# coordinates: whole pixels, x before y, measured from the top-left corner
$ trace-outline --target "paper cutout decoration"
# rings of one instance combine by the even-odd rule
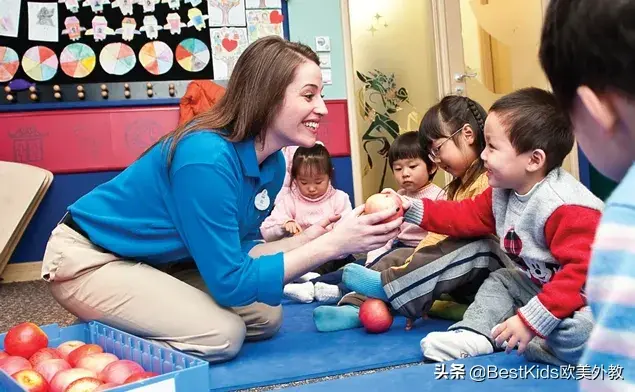
[[[166,17],[167,24],[162,27],[165,29],[169,29],[172,35],[179,34],[181,33],[181,28],[187,26],[186,24],[181,22],[181,18],[179,14],[177,13],[169,13]]]
[[[65,19],[64,23],[66,28],[66,29],[62,30],[62,35],[68,35],[70,40],[74,41],[78,40],[81,36],[81,32],[86,30],[85,28],[80,26],[79,19],[75,16],[70,16]]]
[[[131,47],[123,43],[112,43],[105,46],[100,53],[99,59],[102,69],[109,74],[116,75],[124,75],[134,68],[136,61],[136,57],[134,52]]]
[[[78,0],[58,0],[58,3],[65,3],[67,10],[73,13],[77,13],[79,10],[80,5]]]
[[[139,61],[144,68],[150,73],[154,75],[160,75],[164,74],[170,70],[173,64],[173,53],[169,46],[163,42],[159,41],[153,41],[145,44],[139,51]]]
[[[0,36],[13,37],[18,37],[18,30],[20,18],[21,6],[22,0],[0,0]]]
[[[245,26],[246,22],[245,15],[245,9],[243,0],[207,0],[208,6],[209,22],[210,26]]]
[[[81,43],[71,43],[65,47],[60,55],[60,67],[65,74],[70,77],[79,79],[87,76],[94,70],[96,63],[96,55],[92,48],[85,44]]]
[[[141,35],[140,31],[136,29],[136,22],[134,18],[130,17],[127,17],[122,20],[122,26],[115,31],[115,34],[121,34],[123,40],[130,41],[134,38],[134,35]]]
[[[115,34],[114,30],[107,25],[107,21],[104,16],[95,16],[92,21],[92,28],[86,31],[85,35],[94,35],[95,41],[100,41],[105,39],[107,35],[113,35]]]
[[[192,8],[188,10],[188,15],[189,21],[186,26],[190,27],[193,26],[199,31],[206,27],[206,20],[210,17],[207,15],[203,15],[201,11],[197,8]]]
[[[230,28],[224,27],[219,29],[210,29],[210,34],[212,55],[215,79],[229,79],[235,65],[239,57],[248,45],[246,28]]]
[[[177,45],[175,52],[175,56],[178,63],[184,70],[191,72],[198,72],[204,69],[209,64],[210,58],[210,53],[208,48],[204,42],[195,38],[187,38]]]
[[[28,40],[35,41],[58,42],[59,31],[58,20],[58,6],[57,2],[53,3],[43,2],[27,2],[28,8]]]
[[[171,10],[175,10],[180,8],[180,0],[162,0],[162,3],[167,3],[169,7]]]
[[[119,8],[123,16],[124,15],[132,15],[133,13],[133,5],[139,1],[136,0],[116,0],[111,4],[112,8]]]
[[[158,36],[158,31],[163,29],[163,27],[158,25],[158,22],[155,16],[151,15],[145,16],[143,21],[144,25],[139,29],[141,32],[145,31],[147,38],[152,39],[156,39]]]
[[[86,0],[81,4],[85,7],[89,5],[94,13],[103,12],[103,6],[107,4],[109,4],[109,0]]]
[[[142,5],[144,10],[144,13],[151,13],[155,11],[155,5],[161,1],[162,0],[138,0],[138,3]]]
[[[14,49],[4,46],[0,46],[0,82],[6,82],[11,80],[15,75],[19,67],[19,59],[18,55]]]
[[[34,46],[27,50],[24,54],[21,62],[24,72],[32,79],[40,82],[47,81],[53,78],[57,71],[59,63],[56,54],[49,48],[42,46]]]
[[[260,38],[271,35],[277,35],[284,38],[283,29],[283,16],[280,10],[246,10],[248,37],[250,44]]]
[[[201,4],[202,0],[184,0],[184,3],[190,3],[192,7],[196,7],[197,5]]]
[[[245,4],[247,9],[253,9],[274,8],[278,8],[278,9],[282,7],[281,0],[246,0]]]

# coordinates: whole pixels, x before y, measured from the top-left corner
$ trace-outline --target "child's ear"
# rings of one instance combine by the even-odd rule
[[[586,86],[580,86],[577,90],[577,94],[584,106],[591,116],[601,127],[605,131],[612,134],[615,128],[615,125],[617,121],[617,114],[609,98],[605,96],[598,96],[593,90]]]
[[[469,124],[465,124],[462,133],[463,136],[468,145],[472,146],[475,142],[475,135],[473,130]]]
[[[529,161],[527,165],[527,171],[531,172],[535,172],[542,171],[546,164],[546,156],[545,152],[541,149],[535,149],[530,153],[529,157]]]

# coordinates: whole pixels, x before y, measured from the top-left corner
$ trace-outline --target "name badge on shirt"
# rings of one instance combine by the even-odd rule
[[[255,200],[255,206],[258,210],[263,211],[267,209],[269,207],[270,203],[270,199],[268,195],[268,193],[266,189],[263,190],[263,191],[256,195]]]

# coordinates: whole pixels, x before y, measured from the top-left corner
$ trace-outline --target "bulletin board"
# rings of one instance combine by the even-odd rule
[[[286,18],[286,0],[0,0],[0,84],[4,87],[0,111],[11,110],[12,106],[37,108],[46,103],[57,103],[59,107],[78,107],[77,103],[125,101],[132,104],[142,101],[166,103],[162,99],[177,99],[183,94],[188,83],[196,79],[227,80],[239,56],[250,43],[263,36],[276,35],[288,38],[288,22]]]

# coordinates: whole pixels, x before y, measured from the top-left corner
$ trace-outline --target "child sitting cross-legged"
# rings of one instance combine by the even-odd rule
[[[568,115],[563,112],[551,93],[537,88],[526,88],[505,96],[494,103],[485,123],[486,147],[481,155],[486,167],[490,188],[475,198],[459,202],[404,199],[405,219],[425,229],[455,237],[477,238],[495,234],[501,239],[498,245],[490,240],[477,241],[482,248],[469,247],[473,256],[484,258],[500,255],[506,267],[492,271],[479,288],[473,302],[467,309],[462,320],[451,326],[447,332],[432,332],[422,339],[421,347],[425,360],[442,361],[487,354],[504,349],[508,352],[515,348],[529,360],[560,365],[578,363],[593,327],[593,321],[583,293],[591,248],[603,206],[602,202],[560,166],[574,144],[572,128]],[[363,294],[373,294],[387,300],[379,272],[347,265],[342,279],[349,288]],[[440,282],[452,278],[442,271],[434,280]]]

